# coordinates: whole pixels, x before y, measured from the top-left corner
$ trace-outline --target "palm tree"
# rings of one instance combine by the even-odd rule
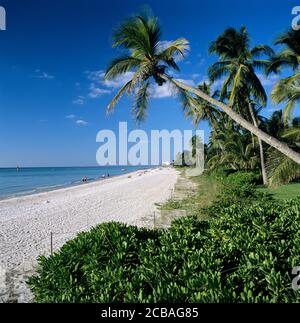
[[[153,86],[151,77],[157,85],[161,86],[167,81],[160,76],[163,75],[168,67],[178,71],[179,69],[175,58],[179,55],[184,57],[186,52],[189,48],[189,44],[187,40],[183,38],[178,39],[172,42],[165,47],[162,46],[161,37],[161,31],[156,18],[150,17],[137,16],[121,25],[117,31],[113,34],[113,47],[119,46],[129,50],[130,54],[126,54],[113,60],[107,69],[105,76],[106,79],[113,79],[124,73],[134,70],[134,75],[118,92],[108,106],[108,111],[113,110],[120,97],[126,92],[134,95],[133,111],[136,119],[140,121],[144,119],[148,101]]]
[[[253,145],[251,142],[251,138],[248,133],[243,133],[233,124],[231,120],[226,120],[228,121],[222,124],[211,134],[210,143],[210,149],[216,152],[213,157],[208,160],[208,166],[211,168],[215,168],[221,166],[226,166],[230,168],[235,170],[239,169],[246,170],[255,169],[258,164],[257,149],[257,145]]]
[[[300,72],[294,76],[282,79],[275,85],[273,89],[271,94],[273,102],[277,104],[286,103],[284,110],[284,118],[285,124],[292,117],[292,113],[297,103],[300,102]],[[300,60],[300,55],[299,58]]]
[[[205,100],[212,105],[218,107],[240,125],[251,132],[270,145],[300,164],[300,154],[292,150],[284,143],[268,135],[258,128],[246,120],[229,106],[213,98],[198,88],[193,87],[180,81],[175,79],[166,73],[168,68],[179,69],[176,63],[176,58],[179,54],[184,57],[189,45],[187,40],[182,38],[174,41],[165,48],[161,47],[161,30],[156,18],[137,16],[130,19],[121,25],[114,34],[113,39],[113,46],[124,48],[128,52],[121,57],[114,59],[106,70],[105,79],[113,79],[127,72],[132,71],[134,76],[120,89],[111,102],[108,107],[108,111],[112,111],[117,102],[124,93],[135,95],[133,110],[136,118],[140,120],[144,118],[147,107],[148,100],[151,94],[151,86],[153,81],[160,86],[167,82],[169,82],[182,92],[183,91],[194,94],[199,97]]]
[[[259,103],[263,106],[266,106],[267,96],[261,83],[255,72],[256,69],[266,68],[268,65],[268,61],[259,58],[262,54],[271,56],[274,53],[270,47],[262,45],[250,48],[249,43],[249,34],[244,26],[239,32],[233,28],[226,29],[216,40],[211,43],[209,50],[210,54],[217,54],[220,59],[209,68],[209,77],[212,82],[219,80],[225,77],[221,90],[221,100],[223,100],[229,91],[229,105],[231,106],[247,119],[252,121],[253,125],[258,128],[258,123],[257,118],[254,112],[254,108],[253,99],[255,99],[255,104]],[[262,140],[258,138],[260,153],[261,170],[264,184],[267,185],[268,181],[265,165],[264,150]]]
[[[272,72],[278,73],[285,67],[292,69],[295,73],[291,76],[284,78],[277,83],[274,87],[272,93],[272,97],[273,101],[277,104],[282,103],[286,103],[286,106],[284,110],[284,118],[285,122],[291,118],[294,109],[296,104],[300,99],[300,74],[299,70],[300,58],[300,30],[296,31],[291,29],[278,37],[275,42],[275,45],[281,45],[285,47],[277,54],[271,57],[267,71],[268,74]]]

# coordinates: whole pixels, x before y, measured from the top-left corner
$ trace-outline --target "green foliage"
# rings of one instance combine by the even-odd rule
[[[256,203],[258,201],[267,201],[271,199],[270,194],[260,191],[256,189],[257,184],[261,184],[261,178],[259,174],[252,172],[241,172],[229,173],[226,169],[222,169],[215,173],[211,173],[211,176],[217,176],[223,185],[217,198],[211,206],[204,208],[205,213],[213,217],[218,215],[225,208],[235,205],[247,207],[252,204]]]
[[[44,257],[39,257],[39,265],[38,276],[30,278],[29,282],[36,297],[36,302],[92,302],[123,301],[128,300],[127,295],[124,290],[131,290],[133,286],[132,278],[135,274],[140,262],[139,256],[146,247],[146,243],[149,238],[148,249],[152,243],[155,246],[158,234],[156,231],[148,231],[144,229],[139,229],[135,227],[128,227],[122,224],[116,223],[106,223],[94,228],[90,232],[79,234],[75,239],[68,242],[63,246],[59,252],[48,258]]]
[[[261,184],[261,179],[260,175],[254,172],[235,172],[237,173],[230,174],[224,179],[224,183],[231,186],[237,186],[250,185],[254,185]]]
[[[28,280],[37,302],[300,302],[300,294],[291,289],[291,269],[300,264],[300,198],[288,201],[257,201],[247,208],[237,205],[232,205],[221,210],[217,217],[210,221],[200,221],[195,217],[184,217],[174,221],[170,229],[161,231],[150,231],[117,223],[101,224],[88,233],[82,233],[64,245],[61,250],[52,256],[40,258],[37,275]],[[229,179],[237,183],[244,176],[252,183],[253,177],[244,174],[233,176]]]

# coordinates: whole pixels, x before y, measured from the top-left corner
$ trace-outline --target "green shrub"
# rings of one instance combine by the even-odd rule
[[[236,205],[240,207],[247,207],[259,201],[264,201],[273,200],[269,194],[257,190],[257,184],[260,184],[261,179],[259,174],[252,172],[237,172],[226,175],[222,179],[222,186],[221,193],[217,197],[215,201],[212,205],[202,210],[209,216],[218,216],[222,211],[225,208]]]
[[[234,185],[238,186],[247,185],[256,185],[261,184],[261,178],[259,174],[252,172],[235,172],[237,173],[229,174],[228,176],[224,178],[223,182],[228,185]]]
[[[292,278],[290,274],[292,267],[300,265],[300,199],[282,202],[259,201],[246,208],[235,205],[222,209],[218,217],[210,221],[198,221],[194,216],[177,219],[167,231],[149,231],[116,223],[101,224],[88,233],[82,233],[73,240],[66,243],[59,252],[47,258],[43,257],[39,258],[39,268],[36,276],[29,279],[29,283],[37,302],[300,302],[300,292],[293,291],[291,287]]]

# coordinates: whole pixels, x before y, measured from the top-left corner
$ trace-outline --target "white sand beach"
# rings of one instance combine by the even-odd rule
[[[66,241],[74,237],[77,232],[84,231],[102,222],[117,221],[134,225],[151,227],[151,223],[155,209],[155,204],[164,201],[169,197],[177,179],[177,171],[170,168],[158,168],[145,171],[139,171],[113,178],[62,189],[0,201],[0,267],[10,270],[21,266],[26,262],[34,261],[41,254],[50,255],[50,233],[53,232],[53,249],[57,250]]]

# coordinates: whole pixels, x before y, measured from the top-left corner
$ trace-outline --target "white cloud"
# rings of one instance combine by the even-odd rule
[[[104,80],[100,83],[103,85],[109,88],[119,89],[132,79],[134,72],[127,72],[117,77],[113,80]]]
[[[80,120],[76,120],[76,124],[85,126],[88,125],[88,122],[84,121],[86,120],[78,119]]]
[[[120,75],[113,80],[106,80],[104,79],[105,73],[102,69],[97,71],[86,71],[85,74],[87,74],[87,78],[95,84],[96,83],[103,86],[110,88],[119,88],[126,84],[132,77],[134,74],[134,72],[127,72],[121,75]]]
[[[73,114],[69,114],[71,115],[67,115],[66,118],[69,119],[74,119],[76,116]]]
[[[99,97],[105,94],[110,94],[114,89],[118,89],[122,87],[124,85],[133,77],[134,73],[135,72],[128,72],[121,75],[117,77],[113,80],[105,80],[104,77],[105,74],[103,70],[99,70],[97,71],[86,71],[85,74],[87,74],[87,78],[91,81],[88,95],[89,97],[94,99]]]
[[[87,74],[87,78],[91,81],[96,82],[102,82],[100,81],[104,79],[105,72],[103,70],[91,71],[87,70],[89,71],[86,71],[83,73]]]
[[[73,102],[73,104],[82,105],[85,103],[85,97],[83,96],[78,96],[77,99],[76,98]]]
[[[154,98],[163,98],[172,97],[176,96],[176,87],[172,84],[168,82],[169,83],[165,83],[161,86],[155,85],[151,95]],[[191,86],[195,86],[196,85],[194,81],[195,80],[183,79],[178,79],[178,81],[187,84]]]
[[[95,85],[95,83],[91,83],[90,87],[90,91],[88,95],[89,97],[94,99],[99,97],[103,95],[104,94],[110,94],[111,92],[111,90],[100,88]]]
[[[54,76],[40,70],[41,69],[36,69],[35,72],[34,78],[35,76],[35,78],[49,80],[54,79]]]
[[[88,122],[84,120],[80,117],[77,116],[73,114],[69,114],[71,115],[67,115],[66,118],[73,121],[76,124],[81,126],[85,126],[88,125]]]
[[[169,83],[164,83],[162,86],[154,85],[154,87],[151,94],[151,97],[156,98],[165,98],[174,96],[176,94],[173,86]]]

